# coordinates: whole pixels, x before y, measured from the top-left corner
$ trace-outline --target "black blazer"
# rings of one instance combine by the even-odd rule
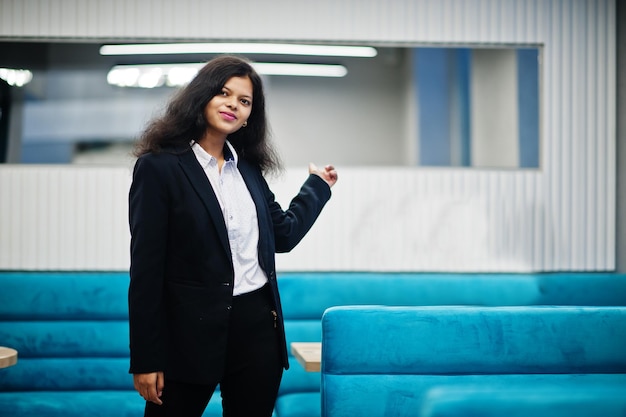
[[[228,323],[233,294],[234,274],[226,227],[218,201],[204,172],[191,149],[142,155],[136,162],[129,197],[129,219],[131,234],[131,257],[129,295],[130,350],[130,373],[165,371],[166,377],[185,382],[210,383],[218,380],[223,371]],[[278,315],[278,330],[284,365],[288,369],[287,353],[282,312],[276,279],[275,252],[289,252],[306,234],[330,197],[330,187],[317,175],[310,175],[285,212],[278,204],[259,170],[239,157],[238,168],[256,205],[259,228],[258,256],[260,264],[268,277]]]

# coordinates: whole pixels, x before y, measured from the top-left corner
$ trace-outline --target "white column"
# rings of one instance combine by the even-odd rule
[[[477,49],[473,50],[471,73],[471,159],[473,167],[500,167],[513,168],[518,166],[519,154],[518,104],[517,93],[516,53],[514,49]]]

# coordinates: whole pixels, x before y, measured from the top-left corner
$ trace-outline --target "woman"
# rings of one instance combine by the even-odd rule
[[[279,168],[279,163],[268,142],[263,87],[259,76],[247,61],[230,55],[212,59],[186,87],[173,98],[163,115],[150,123],[141,137],[129,198],[129,218],[131,233],[131,257],[129,299],[131,372],[137,390],[146,401],[145,416],[201,416],[216,387],[220,385],[224,416],[271,416],[283,371],[288,365],[282,313],[276,280],[275,253],[290,251],[305,235],[330,197],[330,189],[337,180],[337,173],[331,165],[321,169],[310,163],[308,178],[285,212],[276,201],[262,174]]]

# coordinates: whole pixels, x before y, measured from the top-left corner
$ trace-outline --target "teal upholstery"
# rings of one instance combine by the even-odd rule
[[[429,390],[425,397],[421,413],[421,417],[466,417],[470,416],[493,417],[587,417],[591,416],[614,417],[626,417],[626,393],[623,386],[606,386],[586,384],[568,385],[567,389],[548,385],[534,384],[526,387],[487,387],[479,385],[470,385],[463,387],[439,387]]]
[[[0,345],[13,347],[19,351],[18,365],[0,370],[0,416],[8,415],[45,417],[59,415],[70,417],[81,415],[111,416],[140,415],[144,403],[132,386],[132,378],[128,375],[127,272],[0,272]],[[599,306],[626,305],[626,275],[594,273],[524,274],[430,274],[356,273],[281,273],[279,279],[288,342],[322,341],[321,317],[326,309],[333,306],[362,304],[400,305],[446,305],[455,304],[495,306],[522,305],[584,305]],[[276,416],[281,417],[319,417],[321,412],[320,373],[306,372],[292,357],[291,368],[285,372],[276,406]],[[204,415],[216,416],[221,414],[220,398],[217,392]]]
[[[449,306],[414,307],[364,306],[345,306],[327,309],[322,320],[322,415],[329,417],[367,415],[371,417],[393,415],[418,415],[430,390],[440,387],[458,387],[477,386],[511,390],[541,387],[556,390],[603,388],[609,397],[619,391],[626,392],[626,307],[517,306],[513,307]]]
[[[485,274],[441,273],[372,273],[351,272],[347,273],[284,273],[279,276],[279,284],[285,317],[286,334],[288,342],[321,342],[321,317],[326,309],[333,306],[374,304],[396,306],[465,305],[502,306],[553,305],[626,306],[626,274],[592,273]],[[276,407],[279,416],[285,416],[296,410],[298,417],[320,417],[320,374],[305,372],[292,357],[291,368],[285,373]]]
[[[125,416],[143,416],[144,400],[134,391],[131,374],[129,376],[127,305],[128,275],[123,273],[0,273],[0,345],[18,349],[18,363],[14,366],[0,370],[0,416],[32,417]],[[203,415],[207,417],[221,416],[220,398],[217,394]]]

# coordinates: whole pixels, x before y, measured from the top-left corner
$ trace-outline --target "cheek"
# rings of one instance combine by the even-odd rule
[[[215,101],[213,100],[211,100],[204,108],[202,114],[207,121],[209,119],[209,115],[213,112],[216,107],[215,105]]]
[[[214,97],[204,106],[203,113],[206,114],[219,107],[220,103],[218,101],[217,97],[218,96]]]

